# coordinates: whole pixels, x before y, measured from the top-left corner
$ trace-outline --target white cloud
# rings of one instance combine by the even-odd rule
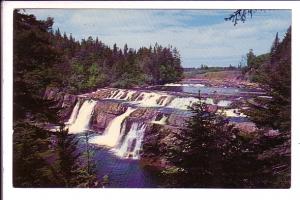
[[[41,18],[45,18],[52,15],[55,19],[55,26],[58,26],[63,31],[70,33],[78,39],[87,38],[89,35],[94,37],[98,36],[100,40],[109,45],[116,43],[121,47],[126,43],[131,47],[136,48],[152,45],[156,42],[163,45],[171,45],[177,47],[180,51],[184,66],[188,67],[193,66],[199,66],[200,64],[221,65],[237,64],[242,56],[251,48],[258,54],[268,52],[276,32],[280,32],[281,37],[291,23],[290,14],[285,11],[275,11],[259,12],[253,16],[253,19],[248,19],[245,24],[241,23],[235,26],[230,22],[225,22],[223,19],[232,11],[228,10],[190,10],[186,11],[178,10],[115,10],[91,9],[61,10],[28,10]]]

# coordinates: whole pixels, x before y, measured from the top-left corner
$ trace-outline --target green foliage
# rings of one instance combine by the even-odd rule
[[[67,129],[62,125],[59,130],[55,134],[57,142],[55,146],[55,151],[57,155],[55,162],[54,169],[56,176],[57,182],[57,186],[62,187],[93,187],[95,180],[95,174],[94,167],[91,160],[92,158],[92,154],[87,146],[85,152],[80,152],[78,149],[78,144],[79,140],[77,139],[75,135],[69,134]],[[86,141],[86,145],[88,145],[88,141]]]
[[[14,127],[13,159],[13,183],[15,187],[96,187],[95,166],[92,161],[92,155],[89,149],[87,148],[85,153],[81,154],[78,150],[77,141],[74,135],[68,134],[68,132],[63,126],[55,134],[27,123],[17,123]]]
[[[49,133],[46,131],[31,125],[27,123],[18,123],[14,125],[13,144],[13,183],[14,187],[52,187],[55,185],[53,181],[55,180],[54,175],[52,172],[51,167],[48,163],[51,159],[53,155],[51,151],[48,147],[50,144],[50,140]]]
[[[254,54],[252,48],[247,55],[247,66],[242,68],[243,75],[250,81],[253,82],[258,82],[260,78],[260,71],[259,73],[260,68],[265,62],[269,60],[270,54],[268,53],[257,56]]]
[[[169,149],[168,158],[175,166],[165,170],[161,173],[165,179],[164,184],[170,187],[221,188],[288,188],[290,185],[289,172],[290,174],[289,140],[286,135],[268,135],[261,131],[251,137],[242,133],[237,129],[225,118],[221,115],[208,111],[208,106],[204,103],[199,102],[192,107],[193,116],[187,121],[186,128],[178,135],[180,142],[180,148],[175,148]]]
[[[49,18],[45,21],[38,20],[32,15],[21,14],[19,10],[14,10],[14,55],[13,59],[14,69],[13,68],[14,78],[13,82],[14,86],[13,96],[14,114],[13,153],[13,183],[15,187],[78,187],[84,185],[91,186],[90,181],[94,179],[94,171],[88,172],[78,164],[77,142],[74,140],[74,136],[70,135],[62,128],[55,134],[41,128],[48,122],[56,124],[60,121],[57,116],[59,110],[56,106],[57,102],[47,100],[43,99],[43,93],[47,86],[52,86],[56,87],[68,82],[68,68],[60,68],[65,65],[64,58],[73,55],[75,51],[65,51],[64,41],[68,41],[65,35],[60,41],[53,41],[54,37],[59,37],[61,32],[57,31],[53,36],[52,29],[53,19]],[[99,83],[97,67],[92,66],[88,72],[93,75],[87,81],[88,87],[92,87]],[[75,66],[77,74],[85,73],[85,69],[81,65]],[[56,48],[53,44],[61,45],[61,48]],[[72,48],[76,48],[76,43]]]
[[[258,77],[257,81],[259,82],[261,86],[266,92],[266,97],[258,97],[249,102],[250,109],[247,112],[251,119],[253,121],[259,126],[263,127],[267,127],[279,130],[285,132],[290,132],[291,116],[291,48],[291,29],[289,29],[285,37],[282,42],[278,44],[276,49],[274,49],[269,59],[262,66],[261,64],[258,73]]]
[[[53,23],[53,19],[49,18],[45,21],[36,20],[36,18],[32,15],[24,15],[19,13],[19,10],[14,10],[14,32],[13,43],[14,47],[13,62],[14,66],[13,70],[14,76],[13,83],[14,89],[13,93],[14,105],[14,120],[17,120],[26,116],[34,117],[38,114],[40,118],[44,110],[46,110],[49,105],[41,99],[43,93],[46,86],[50,84],[50,83],[55,84],[56,82],[54,65],[57,60],[58,54],[56,50],[50,45],[50,36],[49,32]]]
[[[68,130],[64,130],[64,126],[61,126],[59,131],[56,134],[57,146],[56,144],[57,154],[57,158],[56,162],[57,164],[56,173],[59,174],[61,187],[72,187],[76,186],[76,180],[79,169],[80,171],[77,161],[80,155],[77,151],[76,153],[78,140],[76,140],[74,135],[70,135],[68,134]]]
[[[274,187],[282,187],[286,188],[290,187],[291,149],[290,150],[291,130],[291,26],[287,32],[285,38],[279,43],[278,35],[277,33],[271,49],[270,56],[267,61],[262,64],[258,69],[258,81],[263,89],[266,91],[266,97],[257,97],[248,102],[250,109],[247,109],[245,113],[249,116],[251,120],[257,124],[260,128],[267,129],[273,129],[278,130],[282,133],[278,136],[267,140],[261,145],[267,149],[260,156],[267,159],[265,170],[272,169],[272,173],[268,173],[275,178],[271,179]]]
[[[240,184],[242,179],[246,176],[243,171],[236,171],[230,168],[236,168],[241,165],[235,165],[236,163],[232,158],[239,158],[238,154],[246,148],[247,141],[239,137],[238,132],[223,116],[208,111],[208,106],[204,103],[199,102],[199,103],[192,107],[191,110],[194,114],[187,122],[186,127],[181,133],[182,149],[174,153],[175,157],[172,159],[176,166],[182,169],[182,173],[179,174],[180,179],[185,181],[180,181],[180,185],[186,187],[233,187]],[[247,157],[247,152],[242,156]],[[229,173],[233,170],[236,174]]]
[[[147,84],[158,84],[179,81],[182,77],[183,72],[179,53],[176,48],[168,47],[163,47],[157,44],[153,47],[142,47],[137,51],[128,47],[127,43],[123,49],[119,49],[115,43],[112,50],[96,38],[96,41],[91,37],[84,39],[81,42],[75,41],[71,34],[68,38],[65,32],[62,35],[59,29],[54,32],[52,30],[53,19],[49,18],[45,21],[36,20],[35,16],[23,14],[18,10],[14,11],[14,63],[15,77],[21,77],[15,80],[21,81],[27,83],[31,90],[28,92],[42,93],[46,86],[54,86],[63,88],[67,92],[79,93],[91,91],[99,87],[107,86],[130,87]]]

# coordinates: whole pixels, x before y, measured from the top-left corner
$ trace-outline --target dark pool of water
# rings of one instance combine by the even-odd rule
[[[138,160],[128,159],[122,159],[116,156],[111,152],[107,149],[94,145],[89,145],[94,154],[94,161],[96,165],[96,174],[98,178],[99,182],[102,182],[103,176],[108,175],[109,179],[109,185],[105,186],[108,188],[153,188],[158,187],[157,181],[156,183],[157,178],[154,172],[149,170],[142,166],[140,164]],[[84,134],[77,134],[80,139],[79,146],[80,144],[80,149],[84,150],[86,146],[85,140],[84,138]],[[95,135],[91,133],[88,137],[92,137]]]

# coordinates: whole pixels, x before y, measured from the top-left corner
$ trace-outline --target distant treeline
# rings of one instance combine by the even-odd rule
[[[221,67],[215,66],[217,67],[213,66],[215,67],[209,67],[205,65],[200,67],[187,68],[183,68],[184,72],[198,71],[199,72],[204,71],[208,72],[206,71],[222,71],[227,70],[225,71],[230,70],[239,70],[242,68],[240,67],[231,66],[231,65],[227,67]]]
[[[52,26],[54,22],[53,18],[49,18],[45,21],[36,19],[35,15],[27,15],[15,10],[14,15],[14,69],[17,74],[33,79],[31,84],[41,86],[45,81],[49,84],[54,86],[63,88],[69,92],[77,93],[89,91],[99,87],[109,86],[126,88],[146,84],[161,84],[178,81],[182,78],[183,70],[181,64],[180,54],[177,49],[170,46],[164,47],[156,43],[154,46],[146,47],[142,47],[138,49],[129,48],[126,43],[121,49],[115,43],[112,48],[102,42],[97,38],[89,37],[80,41],[76,41],[72,35],[63,34],[59,30],[53,30]],[[22,71],[22,74],[18,73]]]

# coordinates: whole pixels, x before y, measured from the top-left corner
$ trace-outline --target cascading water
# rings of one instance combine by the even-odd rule
[[[227,107],[233,102],[226,100],[222,100],[218,102],[217,105],[221,107]]]
[[[154,92],[142,92],[137,96],[133,99],[132,99],[134,94],[135,94],[139,91],[127,90],[120,89],[112,92],[108,99],[115,99],[131,101],[131,102],[143,107],[151,107],[164,106],[169,102],[171,98],[170,95],[166,94],[161,94]],[[165,97],[161,100],[159,100],[163,97]]]
[[[93,100],[86,100],[82,105],[79,110],[77,116],[76,121],[75,119],[74,123],[70,124],[68,128],[69,128],[69,133],[78,133],[83,132],[88,129],[88,127],[92,114],[92,113],[97,102]],[[79,108],[79,105],[78,106]],[[71,122],[71,119],[70,120]]]
[[[159,98],[163,95],[161,95],[153,92],[150,93],[146,92],[143,92],[143,97],[141,101],[139,101],[139,105],[145,107],[161,106],[158,103]]]
[[[178,98],[173,99],[167,107],[172,108],[178,109],[187,110],[189,106],[193,106],[191,105],[199,101],[199,99],[192,97],[184,97],[182,98],[178,97]]]
[[[117,99],[121,99],[121,98],[125,93],[125,91],[123,90],[118,90],[120,91],[116,94],[117,95],[112,97],[112,98]]]
[[[169,115],[165,114],[156,115],[152,120],[140,122],[133,122],[130,127],[126,127],[126,118],[138,108],[128,107],[126,111],[113,119],[105,129],[103,134],[90,139],[90,143],[108,147],[119,157],[138,159],[139,157],[139,153],[142,147],[142,143],[146,126],[146,124],[151,123],[163,125],[166,125]],[[199,101],[199,99],[194,97],[176,97],[175,95],[162,92],[155,92],[134,90],[116,89],[110,92],[106,99],[112,99],[126,101],[126,105],[130,104],[139,107],[157,107],[164,112],[164,108],[169,108],[165,110],[169,112],[170,108],[178,110],[188,110],[188,107]],[[207,98],[200,101],[210,104],[217,105],[221,107],[227,107],[232,101],[222,100],[217,103],[211,98]],[[81,109],[78,110],[79,105],[76,104],[69,121],[72,122],[76,112],[78,112],[78,116],[72,125],[75,125],[81,113]],[[127,133],[125,131],[129,129]],[[84,106],[86,102],[84,102]]]
[[[168,117],[168,116],[163,115],[161,118],[162,119],[156,120],[151,121],[151,123],[163,125],[165,125],[167,121]]]
[[[78,100],[74,108],[73,109],[73,110],[69,119],[68,122],[65,123],[68,125],[73,124],[75,121],[78,114],[79,109],[80,105],[80,101]]]
[[[147,124],[134,122],[134,124],[133,122],[129,131],[122,142],[119,147],[114,149],[117,155],[124,158],[124,157],[127,158],[139,159],[139,155],[142,145],[144,134],[146,127],[146,125]]]
[[[136,110],[135,108],[128,107],[128,109],[122,114],[114,118],[106,128],[103,134],[104,135],[94,137],[89,141],[92,143],[109,147],[114,147],[117,145],[121,132],[121,127],[123,122],[130,114]]]

